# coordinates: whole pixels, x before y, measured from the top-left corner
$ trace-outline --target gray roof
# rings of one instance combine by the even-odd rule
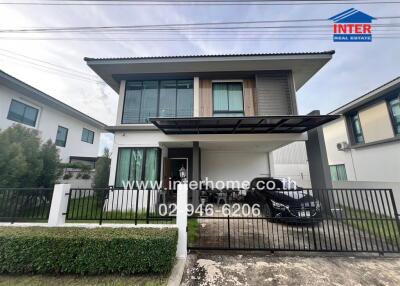
[[[345,104],[329,113],[330,114],[342,114],[350,111],[369,103],[370,102],[376,99],[397,88],[400,88],[400,76],[399,76],[388,82],[363,95]]]
[[[106,126],[105,124],[77,110],[70,106],[31,86],[8,74],[1,70],[0,71],[0,83],[7,87],[35,100],[42,103],[54,108],[61,112],[71,116],[88,124],[99,129],[103,130]]]
[[[265,56],[288,55],[322,55],[326,54],[328,55],[332,55],[336,52],[333,49],[328,51],[316,52],[298,52],[276,53],[254,53],[232,54],[223,54],[201,55],[189,55],[161,56],[127,57],[105,58],[95,58],[85,57],[84,60],[87,61],[95,61],[99,60],[103,61],[124,60],[147,59],[168,59],[191,58],[196,58],[219,57],[238,57]]]
[[[303,85],[330,60],[335,51],[312,52],[274,53],[232,54],[210,55],[159,56],[143,57],[107,58],[84,58],[90,68],[95,72],[111,87],[118,93],[121,80],[144,79],[156,78],[160,79],[168,77],[177,79],[181,77],[204,77],[204,78],[221,75],[228,75],[240,77],[252,77],[257,73],[269,71],[292,71],[296,89],[299,89]]]

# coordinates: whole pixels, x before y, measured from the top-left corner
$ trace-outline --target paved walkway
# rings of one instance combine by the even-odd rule
[[[334,219],[326,219],[317,225],[290,225],[282,223],[272,222],[260,216],[258,217],[244,216],[228,218],[218,214],[213,219],[205,217],[198,218],[199,226],[199,236],[196,243],[191,243],[190,246],[208,248],[261,249],[309,250],[346,251],[383,251],[394,252],[398,251],[398,244],[391,241],[386,241],[384,238],[371,235],[365,230],[351,226]],[[353,224],[361,226],[361,222],[357,221]]]
[[[296,285],[396,285],[400,285],[400,258],[393,258],[373,257],[369,258],[355,257],[335,257],[331,256],[325,257],[318,256],[310,257],[286,256],[251,254],[242,255],[190,254],[181,285],[186,286],[239,285]]]

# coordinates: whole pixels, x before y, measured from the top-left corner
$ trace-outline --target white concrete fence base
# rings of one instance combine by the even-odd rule
[[[42,227],[71,227],[94,228],[102,227],[117,228],[119,227],[124,228],[169,228],[178,227],[178,240],[176,256],[179,259],[187,259],[187,213],[188,191],[188,183],[182,183],[178,185],[177,194],[177,206],[176,225],[154,224],[147,225],[147,224],[136,225],[132,224],[103,224],[101,225],[93,223],[70,223],[66,224],[66,214],[68,206],[68,194],[71,189],[71,184],[57,184],[55,185],[50,208],[48,223],[16,223],[12,224],[8,223],[0,223],[0,226],[25,227],[39,226]]]
[[[187,255],[187,214],[188,192],[188,183],[180,183],[177,188],[177,211],[176,222],[178,229],[178,237],[177,252],[176,257],[182,259],[186,259]]]
[[[48,222],[48,226],[54,226],[52,227],[61,226],[65,224],[66,217],[65,213],[67,212],[68,202],[68,194],[70,190],[70,184],[55,184],[54,188]]]

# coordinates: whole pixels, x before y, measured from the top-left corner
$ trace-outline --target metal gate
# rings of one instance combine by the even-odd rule
[[[214,200],[209,197],[209,204],[203,204],[202,213],[193,215],[188,217],[188,249],[247,250],[290,251],[347,252],[361,252],[396,253],[400,252],[400,224],[392,190],[386,189],[303,189],[292,191],[280,191],[280,195],[286,195],[296,198],[300,203],[292,203],[286,204],[271,200],[248,201],[249,194],[241,198],[229,194],[217,196]],[[257,202],[260,206],[259,211],[252,211],[257,209]],[[223,203],[221,197],[225,199]]]

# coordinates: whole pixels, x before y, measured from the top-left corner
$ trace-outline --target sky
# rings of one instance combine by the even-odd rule
[[[297,92],[299,114],[305,114],[313,110],[320,110],[323,115],[400,75],[400,36],[396,38],[386,39],[376,38],[370,43],[334,43],[332,39],[248,41],[240,40],[234,35],[229,42],[194,40],[164,42],[122,41],[105,42],[60,40],[24,40],[12,39],[0,35],[0,69],[75,108],[88,115],[109,125],[115,125],[118,95],[90,70],[84,61],[83,57],[118,57],[247,53],[294,52],[305,52],[335,50],[334,58],[326,65]],[[375,17],[400,16],[400,4],[393,4],[373,5],[352,4],[340,5],[324,5],[258,6],[254,5],[228,6],[95,6],[50,6],[0,5],[0,30],[30,27],[46,27],[165,24],[234,21],[280,20],[293,19],[327,19],[349,8],[355,8]],[[88,75],[84,79],[37,65],[26,57],[48,62],[64,68],[67,72],[72,69]],[[104,133],[101,137],[100,152],[103,148],[112,146],[113,136]],[[400,19],[390,19],[383,23],[400,23]],[[15,59],[24,56],[24,61]],[[100,37],[111,37],[105,34]]]

